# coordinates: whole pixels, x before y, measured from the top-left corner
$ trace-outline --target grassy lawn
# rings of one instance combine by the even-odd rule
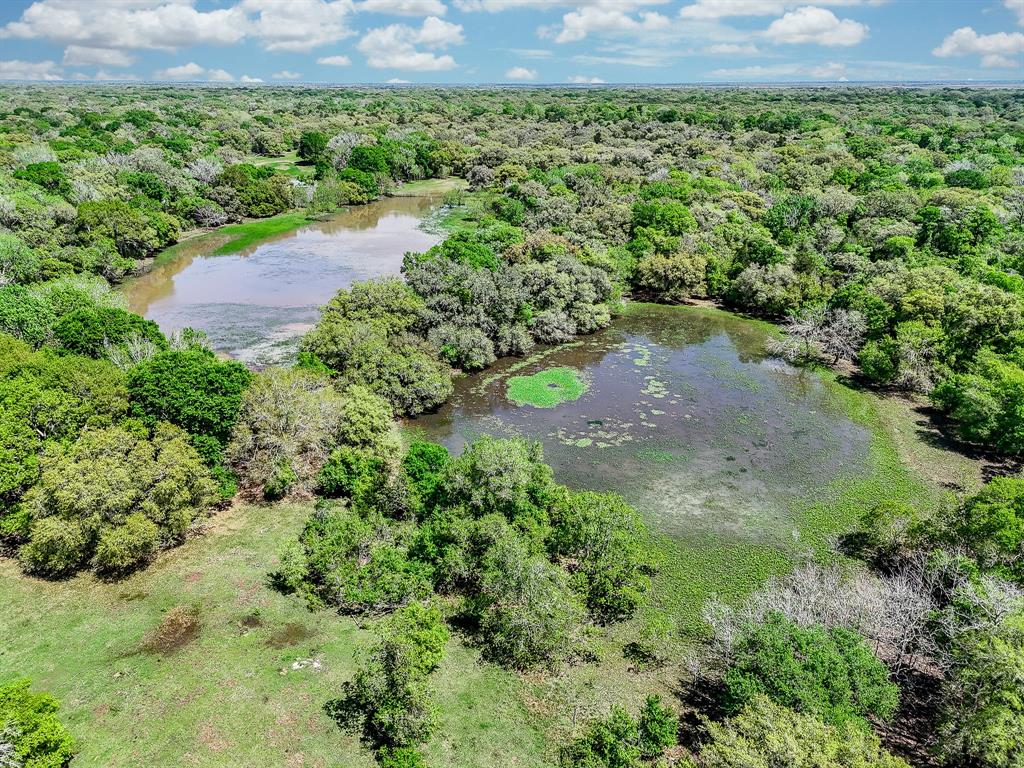
[[[0,680],[25,675],[63,700],[63,716],[79,743],[78,767],[199,766],[261,767],[310,766],[357,768],[375,765],[370,754],[353,736],[340,731],[321,709],[352,674],[354,648],[372,641],[372,630],[328,611],[309,612],[302,602],[269,589],[265,579],[283,542],[295,536],[309,513],[308,505],[284,504],[271,507],[237,507],[211,519],[209,532],[160,557],[150,568],[119,583],[104,583],[87,574],[65,582],[46,582],[24,577],[12,560],[0,560],[0,634]],[[534,766],[543,764],[543,725],[523,707],[518,678],[495,667],[478,663],[478,655],[453,640],[445,666],[434,676],[443,713],[442,735],[427,750],[443,766],[515,765]],[[195,609],[199,632],[175,637],[181,648],[153,648],[154,631],[176,606]]]

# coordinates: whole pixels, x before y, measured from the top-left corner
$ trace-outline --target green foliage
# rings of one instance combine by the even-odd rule
[[[824,722],[835,725],[851,722],[863,723],[866,716],[891,717],[897,706],[898,688],[889,682],[887,670],[860,635],[839,627],[825,629],[819,626],[803,628],[777,613],[768,613],[763,624],[749,627],[736,644],[732,664],[724,677],[726,708],[737,713],[757,696],[764,695],[783,706],[821,718]]]
[[[32,693],[30,680],[16,680],[0,686],[0,758],[4,759],[4,764],[21,768],[64,768],[71,760],[75,752],[75,744],[69,731],[60,721],[57,715],[60,705],[57,699],[46,693]],[[3,748],[10,745],[10,753]]]
[[[955,374],[942,381],[932,393],[933,401],[955,421],[957,434],[966,441],[990,445],[1003,453],[1017,454],[1024,451],[1024,422],[1018,417],[1024,407],[1024,369],[1016,361],[987,350],[980,353],[968,372]]]
[[[953,544],[967,549],[983,568],[996,570],[1011,578],[1024,581],[1024,480],[1018,478],[1000,477],[992,480],[980,491],[965,502],[962,507],[946,524]]]
[[[151,425],[159,421],[166,421],[181,427],[196,436],[207,436],[225,444],[238,417],[242,394],[253,377],[242,364],[231,361],[219,361],[212,352],[200,346],[163,351],[145,360],[128,372],[128,383],[133,413]]]
[[[42,457],[39,483],[26,496],[25,503],[31,514],[29,537],[19,554],[26,570],[48,576],[59,576],[71,573],[91,558],[100,571],[122,572],[145,562],[158,544],[164,546],[181,541],[191,523],[206,509],[212,498],[214,487],[211,477],[184,433],[169,424],[158,424],[151,439],[121,427],[86,430],[74,443],[64,448],[55,445]],[[153,527],[159,530],[154,542]]]
[[[708,739],[701,745],[695,764],[700,768],[773,768],[780,765],[789,768],[908,768],[907,763],[883,749],[874,733],[851,722],[830,725],[810,714],[793,711],[764,696],[756,696],[735,716],[721,723],[707,722]]]
[[[328,137],[324,133],[315,131],[307,131],[302,134],[299,141],[298,150],[298,154],[302,159],[315,164],[320,161],[327,149]]]
[[[340,291],[327,305],[315,329],[304,337],[301,351],[314,356],[336,373],[342,385],[361,385],[385,398],[397,413],[412,415],[437,407],[452,393],[451,373],[422,340],[408,332],[422,308],[422,300],[398,279],[384,279],[356,284]]]
[[[664,750],[677,744],[678,718],[671,710],[663,706],[657,696],[648,696],[640,713],[639,720],[634,719],[626,710],[619,706],[613,706],[610,714],[607,718],[591,721],[583,735],[562,749],[560,755],[560,764],[566,768],[637,768],[641,763],[641,759],[648,760],[660,757]]]
[[[91,307],[71,311],[57,320],[52,329],[53,336],[62,349],[94,358],[103,356],[111,346],[115,347],[134,339],[146,340],[157,349],[165,349],[168,343],[156,323],[115,307]]]
[[[957,644],[954,653],[954,667],[943,696],[945,707],[941,746],[943,754],[949,763],[991,768],[1020,765],[1024,757],[1024,701],[1020,695],[1024,678],[1024,618],[1018,614],[993,631],[979,630],[971,632]]]
[[[438,494],[451,459],[449,452],[444,446],[426,441],[416,440],[411,443],[402,459],[402,469],[409,482],[411,492],[419,509],[432,508],[439,501]]]
[[[303,564],[300,588],[314,604],[326,604],[346,612],[377,612],[393,608],[426,596],[430,592],[429,567],[409,558],[406,537],[401,526],[394,526],[373,512],[362,513],[336,503],[323,503],[309,520],[300,537]],[[297,554],[292,552],[288,561],[292,585],[296,585]]]
[[[553,554],[572,563],[573,581],[583,597],[589,610],[599,619],[605,621],[629,617],[643,603],[650,588],[650,575],[654,569],[654,553],[643,522],[638,513],[617,494],[565,491],[551,509],[551,533],[548,546]]]
[[[382,748],[380,758],[396,766],[422,766],[415,753],[405,748],[427,739],[436,728],[437,714],[429,686],[429,675],[442,660],[449,635],[438,608],[434,605],[412,604],[390,617],[381,628],[382,637],[370,651],[364,654],[354,679],[345,685],[342,698],[328,705],[328,709],[343,727],[361,732],[365,738]]]

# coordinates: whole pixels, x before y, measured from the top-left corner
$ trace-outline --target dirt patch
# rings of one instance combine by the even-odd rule
[[[309,628],[302,624],[296,623],[288,623],[276,630],[267,640],[267,645],[272,648],[281,649],[295,645],[309,638],[314,634]]]
[[[142,649],[149,653],[167,655],[172,654],[188,645],[199,637],[202,625],[197,609],[181,606],[176,606],[168,611],[158,626],[151,630],[143,640]]]
[[[118,598],[125,602],[135,602],[146,599],[149,595],[146,591],[132,591],[119,594]]]
[[[253,611],[245,616],[240,620],[239,625],[244,629],[255,629],[264,626],[263,620],[258,611]]]

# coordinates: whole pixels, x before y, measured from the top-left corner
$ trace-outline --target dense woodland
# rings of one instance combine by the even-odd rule
[[[651,697],[637,712],[615,705],[550,751],[554,764],[591,768],[926,765],[1003,767],[1024,766],[1024,483],[1015,470],[1024,445],[1024,104],[1019,90],[885,89],[384,89],[57,87],[0,87],[0,538],[27,578],[61,579],[88,570],[110,581],[145,567],[234,500],[318,499],[301,535],[266,569],[273,584],[311,607],[376,622],[378,642],[361,653],[358,672],[325,711],[364,741],[386,768],[426,766],[419,748],[439,727],[431,680],[452,634],[463,636],[485,662],[533,675],[602,661],[601,638],[627,630],[635,664],[657,669],[690,657],[694,672],[678,702]],[[483,437],[459,455],[400,433],[395,420],[436,409],[452,395],[454,377],[604,328],[632,298],[664,303],[708,302],[780,324],[771,352],[796,365],[836,367],[855,386],[925,402],[952,449],[989,458],[999,474],[977,492],[952,493],[934,510],[897,498],[863,510],[860,530],[841,531],[836,550],[762,586],[741,604],[708,604],[704,633],[686,637],[647,604],[651,578],[662,566],[644,518],[620,497],[557,484],[537,444]],[[196,230],[299,211],[312,218],[386,195],[404,181],[451,176],[465,178],[467,189],[448,194],[443,244],[405,257],[402,277],[363,282],[338,292],[303,342],[297,365],[255,371],[215,355],[200,332],[170,334],[125,309],[115,284],[147,268],[156,253]],[[53,698],[0,667],[0,766],[72,765],[75,748]]]

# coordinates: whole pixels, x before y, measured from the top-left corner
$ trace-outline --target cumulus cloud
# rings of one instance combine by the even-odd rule
[[[825,46],[850,46],[858,44],[867,36],[868,26],[850,19],[840,19],[830,10],[813,6],[805,6],[789,12],[772,22],[764,33],[765,38],[777,44],[814,43]]]
[[[388,85],[389,84],[410,84],[409,80],[398,78],[391,78],[386,81]]]
[[[1024,26],[1024,0],[1004,0],[1005,7],[1017,16],[1017,21],[1018,25]]]
[[[225,70],[216,68],[208,69],[194,62],[189,62],[185,64],[160,70],[154,73],[154,78],[158,80],[177,81],[199,81],[222,82],[231,82],[236,79]]]
[[[251,84],[256,83],[260,83],[264,82],[262,78],[254,77],[247,75],[243,75],[238,79],[242,83],[249,83]]]
[[[342,55],[334,55],[332,56],[322,57],[317,59],[317,64],[332,66],[348,66],[352,63],[348,56]]]
[[[988,68],[1020,68],[1024,62],[1024,34],[1016,32],[1012,33],[1002,32],[980,36],[972,27],[962,27],[947,36],[940,45],[933,50],[933,55],[944,58],[974,55],[981,56],[981,66]]]
[[[356,7],[360,11],[402,16],[444,16],[447,10],[446,6],[439,0],[365,0]]]
[[[348,17],[355,10],[351,0],[290,0],[286,3],[279,0],[242,0],[238,7],[246,13],[251,33],[260,39],[268,51],[307,52],[316,47],[336,42],[355,34],[348,26]]]
[[[355,47],[366,56],[369,67],[424,71],[442,71],[454,69],[457,65],[452,55],[433,53],[464,41],[461,25],[446,22],[436,17],[427,17],[419,29],[402,24],[395,24],[380,28],[371,29]]]
[[[118,49],[87,47],[73,44],[64,49],[63,64],[70,66],[99,66],[122,67],[129,66],[134,63],[136,58]]]
[[[635,17],[629,14],[624,8],[630,5],[629,0],[622,3],[597,3],[580,7],[564,15],[560,27],[542,28],[541,33],[543,37],[553,37],[556,43],[566,43],[582,41],[592,34],[610,33],[615,34],[635,34],[667,29],[671,23],[668,17],[654,11],[642,11]]]
[[[302,74],[298,72],[287,70],[282,70],[276,72],[271,75],[272,78],[278,80],[297,80],[301,78]]]
[[[229,7],[206,10],[198,10],[191,0],[37,0],[26,8],[19,19],[0,27],[0,38],[38,39],[93,48],[174,50],[193,45],[232,45],[250,36],[257,38],[267,50],[304,51],[354,35],[346,22],[355,9],[351,0],[243,0]]]
[[[146,2],[142,0],[92,0],[86,3],[79,0],[38,0],[25,9],[19,19],[0,27],[0,38],[41,39],[59,43],[71,43],[94,48],[160,49],[173,50],[185,45],[208,44],[220,45],[236,43],[244,38],[249,23],[244,11],[238,7],[205,11],[196,10],[190,3],[174,2]]]
[[[63,79],[60,69],[53,61],[30,62],[19,60],[0,61],[0,80],[58,81]]]
[[[574,75],[567,78],[567,82],[574,84],[602,84],[606,81],[598,77],[579,75]]]
[[[531,81],[537,78],[537,71],[520,66],[509,68],[505,73],[505,78],[510,80],[523,81]]]

